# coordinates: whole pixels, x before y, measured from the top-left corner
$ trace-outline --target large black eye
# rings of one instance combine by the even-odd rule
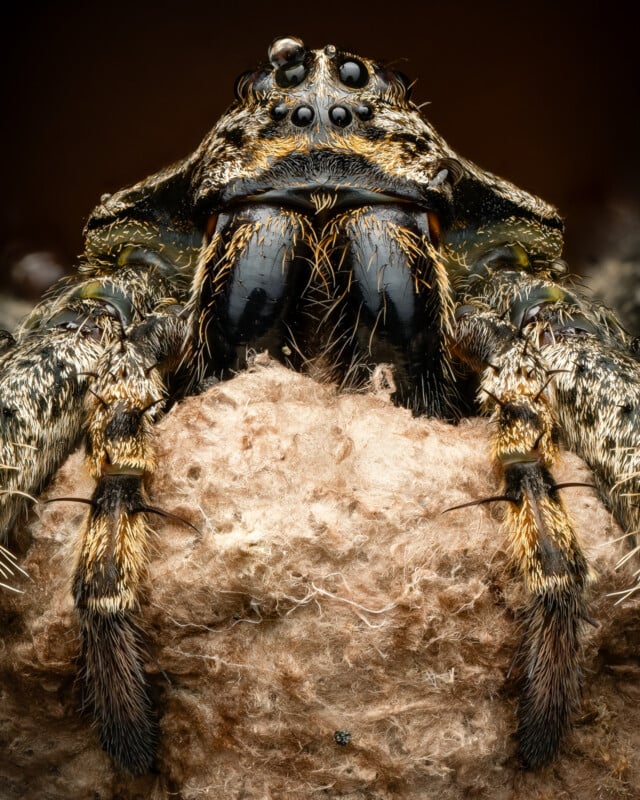
[[[290,67],[282,69],[278,69],[275,74],[277,85],[282,88],[290,88],[299,85],[306,78],[306,67],[301,63]]]
[[[362,88],[368,83],[369,77],[367,69],[360,61],[354,60],[345,60],[339,67],[339,75],[341,82],[350,88]]]

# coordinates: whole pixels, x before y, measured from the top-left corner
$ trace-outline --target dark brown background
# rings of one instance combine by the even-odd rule
[[[189,152],[231,101],[234,76],[265,58],[272,37],[292,32],[314,48],[332,42],[382,60],[400,59],[398,67],[419,80],[413,95],[417,102],[432,101],[427,113],[447,140],[462,154],[558,205],[568,224],[568,256],[579,265],[598,249],[592,232],[606,225],[607,207],[621,198],[635,205],[640,195],[636,22],[614,3],[565,3],[439,2],[405,3],[400,0],[360,2],[234,2],[223,7],[215,2],[112,2],[91,5],[77,2],[31,3],[5,17],[2,27],[2,190],[0,244],[3,272],[17,255],[37,247],[52,250],[69,266],[81,250],[81,231],[86,217],[102,193],[130,183]]]

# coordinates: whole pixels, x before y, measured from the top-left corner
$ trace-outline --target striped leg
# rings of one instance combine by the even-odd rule
[[[593,304],[553,282],[550,277],[503,271],[494,273],[482,282],[475,299],[485,303],[504,319],[508,319],[535,344],[549,374],[554,374],[550,386],[550,395],[563,439],[569,448],[581,456],[593,470],[596,483],[605,503],[610,506],[622,527],[626,530],[637,554],[640,522],[640,364],[630,339],[608,309]],[[640,571],[636,585],[630,592],[640,587]]]
[[[79,443],[82,425],[84,395],[92,372],[103,348],[102,339],[83,333],[89,330],[88,322],[81,332],[77,323],[71,330],[66,322],[59,326],[54,319],[52,324],[37,330],[13,345],[0,362],[0,473],[2,480],[0,495],[0,533],[7,532],[25,509],[31,496],[37,496],[71,450]],[[99,326],[103,320],[93,318],[90,326]],[[79,319],[87,313],[79,308],[75,314]]]
[[[153,316],[128,332],[127,339],[107,353],[100,362],[89,405],[88,456],[96,486],[82,537],[74,581],[74,595],[81,622],[83,673],[86,700],[94,710],[103,747],[120,766],[135,774],[142,774],[152,768],[156,746],[156,719],[149,696],[143,666],[143,645],[137,614],[139,585],[145,570],[150,532],[145,512],[151,511],[146,492],[146,484],[155,467],[151,427],[160,412],[165,396],[163,371],[177,367],[186,336],[186,320],[171,314]]]
[[[122,340],[126,328],[151,311],[167,291],[166,281],[152,269],[137,268],[126,268],[59,287],[54,295],[38,306],[26,322],[17,340],[4,337],[0,359],[0,536],[8,531],[28,502],[28,497],[39,494],[68,454],[82,439],[85,394],[95,373],[98,360],[105,349]]]
[[[595,337],[579,336],[571,330],[556,335],[553,342],[541,349],[548,366],[558,373],[553,383],[559,421],[568,446],[580,454],[592,468],[597,486],[623,528],[628,532],[632,549],[622,562],[640,554],[640,363],[629,354],[612,349]],[[623,596],[627,596],[640,589],[640,570],[635,563],[636,582]]]
[[[522,669],[522,687],[518,712],[520,753],[524,765],[531,768],[542,767],[554,758],[564,735],[570,727],[572,713],[579,699],[580,677],[580,628],[586,616],[586,590],[593,577],[551,473],[557,454],[558,431],[547,395],[549,374],[529,341],[518,336],[516,330],[493,313],[468,311],[459,315],[456,350],[476,368],[483,366],[482,391],[495,407],[493,417],[496,428],[493,455],[504,476],[504,495],[498,499],[507,501],[506,525],[511,541],[513,559],[522,574],[527,594],[520,657]]]

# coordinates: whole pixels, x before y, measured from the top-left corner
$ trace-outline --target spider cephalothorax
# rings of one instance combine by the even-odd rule
[[[408,80],[394,70],[329,46],[311,52],[296,38],[280,38],[269,49],[269,64],[239,78],[236,101],[191,156],[134,186],[105,198],[87,222],[85,255],[76,277],[58,286],[34,311],[15,340],[8,339],[0,362],[3,493],[0,499],[0,525],[8,530],[30,494],[40,492],[71,448],[84,438],[95,486],[80,547],[73,589],[81,624],[85,686],[98,722],[102,743],[118,764],[135,773],[149,770],[155,757],[156,722],[140,660],[141,634],[136,619],[138,585],[145,569],[149,513],[164,513],[149,502],[146,486],[156,464],[150,431],[163,408],[213,378],[224,379],[245,365],[248,350],[265,350],[288,365],[352,389],[364,384],[376,363],[393,365],[396,402],[419,412],[454,420],[487,403],[493,410],[496,430],[493,456],[504,476],[504,500],[515,564],[521,571],[528,594],[522,649],[523,682],[519,716],[520,754],[527,767],[543,765],[554,758],[578,697],[580,632],[591,574],[552,475],[560,436],[590,463],[601,491],[629,531],[637,528],[638,430],[640,373],[628,338],[613,316],[563,286],[562,222],[552,207],[455,155],[411,102]]]

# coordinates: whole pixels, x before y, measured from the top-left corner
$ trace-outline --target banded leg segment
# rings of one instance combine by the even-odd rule
[[[576,294],[555,284],[550,275],[525,275],[508,271],[497,271],[481,282],[477,297],[515,325],[537,349],[548,372],[553,375],[550,388],[555,411],[566,444],[586,461],[593,471],[600,493],[636,546],[640,529],[640,374],[640,362],[632,355],[630,339],[607,309],[588,304]]]
[[[161,283],[151,272],[143,282],[140,270],[123,269],[112,276],[92,277],[78,283],[63,285],[54,296],[37,307],[26,321],[17,341],[7,348],[0,361],[0,461],[2,472],[2,493],[0,497],[0,535],[7,531],[26,502],[25,495],[38,495],[70,451],[80,442],[84,412],[84,396],[96,368],[97,361],[105,349],[122,338],[125,327],[161,295]]]
[[[579,699],[580,677],[580,629],[586,616],[586,590],[593,577],[551,473],[558,451],[558,430],[547,395],[548,373],[530,342],[518,335],[517,331],[492,312],[481,312],[468,309],[458,320],[456,350],[473,367],[486,366],[482,380],[482,391],[495,405],[493,417],[496,428],[492,455],[504,474],[505,489],[501,499],[507,501],[506,526],[510,537],[514,561],[523,577],[527,593],[520,658],[522,669],[522,687],[518,711],[520,754],[525,765],[534,768],[548,764],[555,756],[563,737],[570,727],[571,717]]]
[[[622,527],[628,532],[633,549],[627,558],[640,552],[640,363],[628,354],[609,348],[596,337],[577,334],[571,328],[566,331],[556,331],[553,342],[541,348],[541,352],[550,368],[558,372],[554,382],[554,391],[559,420],[568,446],[581,455],[594,471],[595,481],[605,501],[613,510]],[[636,568],[636,587],[630,587],[628,594],[640,589],[640,569]]]
[[[157,725],[143,670],[143,647],[137,615],[139,585],[146,566],[150,531],[144,513],[151,511],[146,492],[146,482],[156,467],[151,430],[165,397],[162,375],[164,370],[175,370],[181,358],[187,331],[187,320],[172,314],[154,316],[129,331],[125,341],[105,354],[98,366],[98,379],[94,385],[89,406],[89,462],[96,484],[89,515],[83,532],[74,581],[75,602],[80,616],[85,695],[95,714],[103,747],[119,765],[136,774],[148,772],[156,755]]]
[[[29,502],[28,498],[40,493],[67,455],[81,440],[84,395],[99,356],[103,349],[102,342],[61,328],[53,327],[36,331],[23,341],[16,343],[0,360],[0,537],[8,531]]]
[[[167,292],[167,284],[156,269],[136,268],[123,268],[111,275],[93,276],[83,281],[62,286],[54,297],[45,301],[32,312],[16,341],[7,347],[0,360],[0,537],[8,530],[27,501],[26,495],[38,495],[69,453],[81,440],[85,394],[95,374],[97,362],[105,349],[120,341],[127,327],[149,313]]]

